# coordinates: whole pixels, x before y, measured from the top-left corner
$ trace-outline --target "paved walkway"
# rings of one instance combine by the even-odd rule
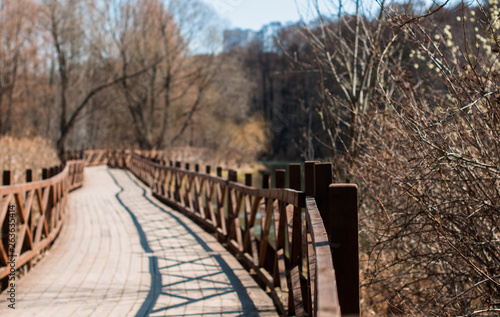
[[[158,202],[146,187],[128,172],[99,166],[85,169],[85,186],[70,195],[69,215],[59,237],[45,258],[16,284],[16,311],[8,307],[6,292],[0,294],[0,316],[234,316],[276,316],[272,302],[242,267],[215,239],[185,217]]]

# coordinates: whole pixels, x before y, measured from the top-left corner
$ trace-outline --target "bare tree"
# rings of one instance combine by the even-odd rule
[[[4,134],[12,131],[13,113],[13,109],[14,105],[19,98],[16,98],[16,92],[18,92],[19,78],[26,80],[26,74],[34,69],[31,66],[37,61],[36,50],[36,44],[34,27],[31,21],[33,15],[35,4],[28,0],[21,0],[19,1],[0,1],[0,134]]]
[[[121,12],[119,32],[116,33],[115,38],[120,54],[122,76],[128,72],[142,68],[151,63],[156,63],[149,71],[134,79],[123,79],[118,87],[131,116],[137,141],[141,148],[159,148],[178,141],[192,122],[193,115],[202,107],[206,90],[212,85],[215,68],[212,55],[195,56],[191,54],[190,36],[209,21],[195,19],[207,9],[195,1],[185,2],[171,1],[166,4],[156,0],[139,0],[141,1],[123,3],[117,11]],[[179,21],[190,25],[180,29]],[[197,7],[194,13],[190,10],[193,6]]]
[[[337,16],[333,18],[322,15],[319,2],[316,0],[311,2],[318,14],[317,21],[311,26],[306,25],[301,31],[311,48],[310,56],[305,59],[298,59],[292,56],[296,63],[300,64],[306,69],[311,69],[318,74],[319,84],[318,91],[321,101],[316,108],[328,137],[327,145],[330,149],[332,157],[339,167],[345,162],[353,166],[358,156],[361,145],[361,139],[365,125],[363,118],[370,115],[377,106],[374,102],[380,96],[377,91],[378,84],[384,81],[384,85],[392,86],[384,65],[390,60],[398,59],[397,51],[401,52],[401,46],[397,41],[399,32],[394,32],[386,21],[384,10],[385,2],[381,3],[381,9],[376,17],[369,18],[366,12],[362,12],[363,1],[354,1],[354,10],[352,14],[345,11],[342,1],[338,3]],[[337,170],[338,176],[346,180],[351,179],[348,168],[347,173]],[[394,88],[388,87],[388,92]]]
[[[92,29],[90,22],[84,15],[94,11],[93,3],[79,0],[45,0],[40,15],[40,24],[46,30],[47,38],[52,45],[56,61],[57,71],[58,97],[56,98],[59,109],[59,124],[57,140],[57,148],[60,155],[64,153],[66,139],[83,111],[95,95],[123,81],[124,79],[137,76],[145,72],[156,64],[146,65],[132,73],[123,73],[118,76],[109,72],[101,72],[100,76],[95,76],[95,68],[99,63],[95,60],[90,60],[97,55],[88,53],[97,47],[96,43],[86,29]]]

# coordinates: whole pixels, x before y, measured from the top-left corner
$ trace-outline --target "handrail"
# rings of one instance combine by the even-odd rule
[[[84,161],[68,161],[62,171],[51,178],[22,184],[0,186],[0,219],[3,224],[0,230],[1,237],[0,250],[0,278],[2,282],[2,288],[5,288],[6,281],[9,275],[15,274],[15,270],[27,264],[31,267],[34,258],[38,256],[39,252],[49,247],[56,238],[64,222],[66,211],[67,196],[68,192],[79,187],[83,184],[83,175]]]
[[[311,235],[312,243],[314,245],[316,266],[315,269],[315,283],[314,288],[316,296],[316,308],[318,315],[325,316],[340,316],[340,308],[337,291],[337,287],[334,268],[327,235],[325,227],[315,201],[314,197],[306,197],[306,215],[308,229]]]
[[[327,232],[313,197],[306,197],[304,192],[285,188],[267,189],[259,189],[236,183],[236,172],[230,170],[228,179],[211,175],[160,164],[132,152],[127,167],[140,179],[152,188],[153,194],[163,202],[185,213],[198,223],[215,234],[220,242],[226,244],[228,248],[250,272],[254,272],[257,278],[270,294],[280,314],[300,316],[340,316],[340,310],[335,275]]]

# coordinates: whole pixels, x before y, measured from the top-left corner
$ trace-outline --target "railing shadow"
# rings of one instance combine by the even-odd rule
[[[225,295],[234,291],[242,304],[243,316],[247,316],[257,312],[257,308],[249,295],[247,290],[233,271],[221,255],[214,250],[195,232],[183,221],[177,216],[169,210],[158,204],[149,197],[146,189],[142,186],[129,174],[127,174],[128,180],[134,184],[136,188],[141,190],[141,197],[152,207],[169,215],[183,231],[196,241],[209,256],[216,261],[218,272],[194,277],[184,276],[176,276],[184,279],[181,281],[162,285],[161,270],[166,270],[162,274],[166,276],[176,273],[169,273],[167,269],[171,269],[175,267],[184,264],[193,263],[202,259],[198,258],[188,261],[182,261],[170,266],[162,267],[158,267],[158,260],[164,260],[168,262],[169,258],[160,258],[150,255],[150,263],[151,286],[146,300],[137,314],[137,316],[143,316],[194,304],[202,300],[207,301],[214,297]],[[207,282],[215,282],[209,278],[220,274],[224,274],[229,282],[225,287],[218,288],[216,293],[200,298],[191,298],[188,296],[179,295],[177,291],[170,289],[179,284],[186,284],[193,281],[202,281],[208,278]],[[124,194],[124,188],[112,173],[107,171],[120,190],[116,195],[116,197],[121,206],[128,212],[140,236],[141,244],[146,253],[152,253],[159,252],[168,253],[174,251],[169,249],[153,250],[147,240],[147,236],[139,221],[129,205],[119,197]],[[153,309],[160,295],[164,295],[180,298],[183,302],[165,307]],[[183,239],[182,236],[171,235],[169,238],[174,240]],[[156,265],[151,264],[152,261],[156,261]],[[235,311],[235,317],[239,312]],[[223,288],[227,288],[226,292]]]

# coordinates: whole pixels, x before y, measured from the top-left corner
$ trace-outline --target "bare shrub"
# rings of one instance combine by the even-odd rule
[[[362,15],[360,1],[356,1],[356,12],[351,14],[340,11],[336,18],[320,17],[317,28],[305,27],[303,33],[313,53],[309,60],[296,62],[317,74],[322,102],[317,106],[327,137],[321,141],[330,149],[331,160],[335,163],[337,181],[352,181],[360,184],[361,200],[360,231],[362,278],[362,311],[376,315],[470,316],[500,314],[500,236],[498,230],[500,222],[500,134],[500,89],[499,74],[500,70],[498,33],[500,29],[498,4],[491,1],[486,9],[478,2],[474,8],[464,4],[454,8],[440,4],[417,16],[418,9],[410,4],[384,6],[376,19]]]
[[[29,138],[30,137],[15,138],[8,136],[2,136],[0,139],[0,170],[10,170],[13,174],[12,176],[14,184],[25,182],[25,169],[33,169],[33,179],[37,180],[41,179],[41,172],[42,168],[46,168],[60,164],[57,154],[57,152],[51,142],[41,137],[37,137]]]

